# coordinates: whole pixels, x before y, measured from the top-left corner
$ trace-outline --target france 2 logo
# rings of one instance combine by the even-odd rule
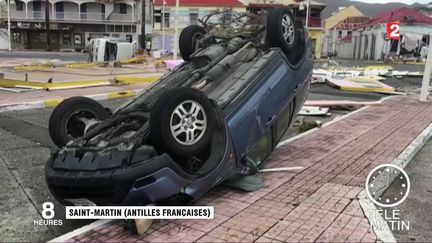
[[[387,32],[385,35],[385,39],[388,40],[392,40],[390,39],[396,40],[400,40],[400,21],[395,21],[387,23]]]

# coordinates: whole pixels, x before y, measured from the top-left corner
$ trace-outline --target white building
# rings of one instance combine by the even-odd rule
[[[353,30],[351,38],[347,38],[337,43],[337,51],[338,57],[368,60],[382,60],[389,56],[403,54],[403,52],[412,51],[417,47],[418,43],[422,42],[427,45],[429,44],[429,36],[432,32],[432,19],[422,14],[415,10],[406,7],[402,7],[391,11],[379,14],[363,25]],[[387,32],[387,23],[391,21],[400,21],[400,29],[401,41],[384,39]]]
[[[114,1],[78,0],[49,0],[49,4],[48,8],[50,19],[50,40],[53,49],[73,49],[78,50],[82,49],[87,45],[90,38],[103,36],[132,41],[136,41],[141,33],[141,5],[143,1],[125,0]],[[20,49],[42,49],[46,48],[45,8],[45,0],[15,0],[15,4],[11,4],[11,14],[12,42],[13,48]],[[152,0],[145,0],[146,6],[146,34],[152,32]],[[2,25],[5,26],[6,19],[2,18]]]

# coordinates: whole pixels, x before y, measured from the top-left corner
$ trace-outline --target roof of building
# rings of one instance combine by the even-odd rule
[[[252,4],[280,4],[288,6],[299,6],[301,1],[291,0],[247,0],[241,0],[245,5]],[[314,0],[310,0],[310,6],[313,7],[323,9],[326,7],[326,4]]]
[[[337,24],[332,27],[332,29],[345,30],[350,30],[354,29],[359,26],[364,26],[364,24],[369,22],[369,17],[363,16],[350,16],[341,21]]]
[[[183,0],[179,1],[180,6],[202,6],[221,7],[245,7],[245,4],[238,0]],[[154,5],[158,6],[162,6],[162,5],[164,1],[166,6],[175,6],[176,4],[176,0],[154,0]]]
[[[420,12],[410,8],[406,7],[400,7],[402,8],[398,8],[391,11],[381,13],[371,18],[371,20],[364,25],[362,26],[364,27],[379,24],[385,23],[393,21],[399,21],[402,23],[410,23],[431,24],[432,26],[432,18],[428,17]]]
[[[334,27],[342,21],[346,19],[347,17],[358,16],[364,16],[364,14],[353,5],[348,6],[340,10],[328,18],[324,20],[324,26],[326,30],[332,29]]]

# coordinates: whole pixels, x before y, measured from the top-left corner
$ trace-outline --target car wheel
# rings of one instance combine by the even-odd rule
[[[278,47],[282,49],[287,56],[297,56],[297,47],[299,36],[296,30],[296,26],[292,11],[289,8],[283,7],[279,8],[275,8],[269,11],[267,15],[267,41],[271,47]]]
[[[150,137],[157,150],[161,152],[166,152],[175,156],[189,156],[198,155],[208,148],[210,142],[213,134],[216,117],[212,104],[205,94],[195,89],[184,87],[170,89],[164,92],[157,100],[151,110],[150,123]]]
[[[180,53],[182,57],[185,61],[190,61],[191,59],[191,55],[196,51],[196,47],[197,41],[198,40],[203,37],[206,32],[202,26],[194,25],[190,25],[183,29],[179,37],[179,45]]]
[[[59,147],[63,147],[70,141],[79,137],[83,136],[88,128],[92,126],[98,122],[106,119],[110,116],[110,112],[97,102],[89,98],[83,97],[73,97],[65,100],[56,107],[52,113],[49,120],[49,131],[52,141]]]
[[[300,61],[305,54],[305,28],[302,21],[296,21],[295,24],[297,38],[296,49],[293,53],[292,55],[288,56],[288,59],[292,62],[290,63],[296,64]]]

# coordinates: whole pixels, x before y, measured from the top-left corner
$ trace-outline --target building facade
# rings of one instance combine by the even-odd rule
[[[215,10],[231,9],[237,12],[245,12],[249,4],[271,4],[288,6],[292,8],[296,19],[306,24],[306,6],[304,1],[303,3],[292,0],[273,0],[269,1],[255,0],[194,0],[182,0],[178,11],[179,17],[179,30],[191,24],[197,24],[199,19]],[[175,0],[155,0],[154,15],[153,49],[164,49],[168,51],[172,51],[174,47],[174,34],[175,12]],[[321,43],[323,31],[323,26],[321,16],[321,12],[327,5],[316,1],[310,1],[310,12],[308,22],[308,27],[310,36],[314,45],[314,54],[316,58],[320,58],[321,50]],[[164,23],[165,28],[161,28]],[[165,1],[165,7],[162,6]]]
[[[391,56],[397,56],[413,52],[422,45],[429,45],[429,41],[432,30],[432,19],[411,8],[403,7],[379,14],[371,18],[368,22],[353,29],[351,40],[347,40],[338,44],[338,50],[344,50],[344,53],[337,53],[342,57],[367,60],[383,60]],[[385,38],[387,31],[387,23],[393,21],[400,21],[400,40],[389,40]]]
[[[45,12],[48,8],[50,22],[49,29],[51,49],[67,49],[80,50],[85,48],[89,43],[89,38],[103,37],[107,37],[130,41],[138,41],[138,36],[141,32],[142,1],[126,0],[117,1],[75,0],[49,0],[49,5],[46,9],[46,1],[42,0],[16,0],[11,6],[12,47],[15,49],[46,49],[46,43]],[[145,0],[145,15],[150,17],[145,19],[146,33],[151,33],[152,28],[152,0]],[[5,19],[2,19],[2,25],[5,26]]]
[[[348,7],[341,7],[338,12],[334,13],[328,18],[324,20],[324,33],[322,43],[322,56],[330,56],[336,54],[336,43],[340,40],[344,38],[348,35],[352,34],[352,29],[356,24],[365,22],[369,19],[364,16],[362,12],[358,10],[355,6],[352,5]]]
[[[369,18],[365,16],[357,16],[353,17],[348,17],[336,25],[331,28],[326,34],[328,34],[325,39],[323,50],[327,50],[326,56],[335,55],[339,57],[348,58],[352,57],[353,53],[350,46],[352,43],[353,30],[354,30],[358,27],[363,25],[369,21]]]
[[[176,2],[175,0],[154,0],[153,36],[152,41],[153,49],[164,50],[171,52],[174,50],[174,42],[175,30]],[[231,9],[237,12],[246,12],[246,5],[237,0],[181,0],[178,11],[178,28],[180,33],[182,29],[189,25],[199,24],[199,19],[215,10]],[[164,24],[165,28],[161,28]]]

